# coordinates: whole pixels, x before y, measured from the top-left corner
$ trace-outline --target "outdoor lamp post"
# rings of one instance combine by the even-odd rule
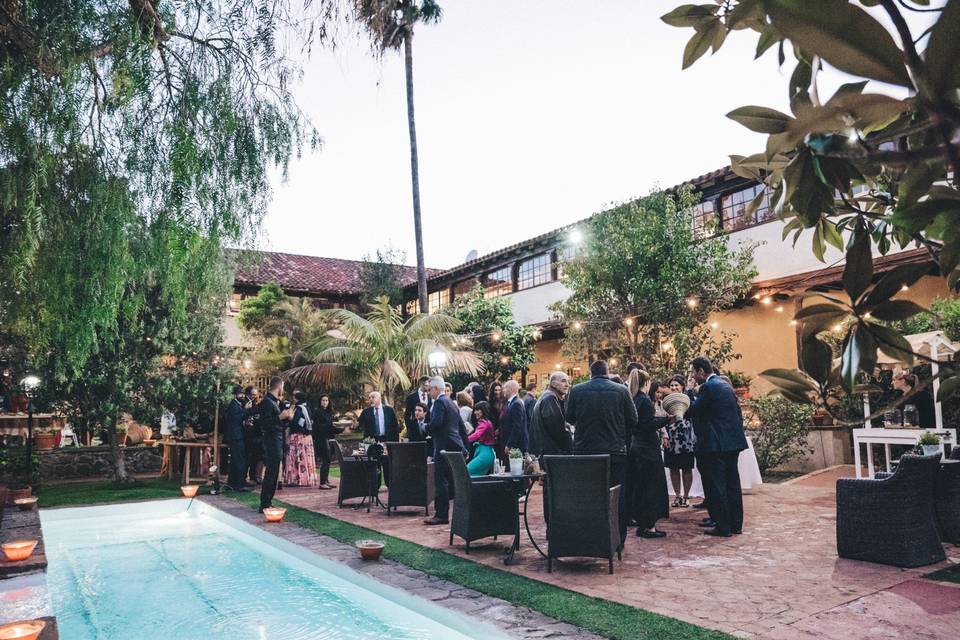
[[[32,444],[33,428],[34,398],[41,381],[37,376],[31,375],[21,379],[21,385],[28,399],[27,439],[26,446],[26,457],[25,464],[27,481],[32,476]]]
[[[428,363],[431,370],[434,370],[437,375],[441,375],[447,366],[448,362],[447,355],[445,351],[438,347],[437,346],[428,356]]]

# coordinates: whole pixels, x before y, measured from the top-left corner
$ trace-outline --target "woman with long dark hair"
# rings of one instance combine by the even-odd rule
[[[492,423],[489,418],[490,406],[486,401],[482,401],[473,406],[473,414],[476,428],[468,437],[469,442],[473,444],[473,455],[467,467],[470,476],[479,476],[486,475],[492,472],[495,458],[494,447],[495,443],[494,430]]]
[[[502,386],[501,381],[494,381],[489,385],[487,393],[487,401],[489,405],[489,412],[488,419],[491,421],[494,428],[496,438],[495,449],[502,462],[505,458],[503,453],[504,447],[500,430],[500,425],[503,412],[505,408]],[[505,464],[509,465],[509,461]]]
[[[294,394],[295,409],[288,428],[288,448],[284,465],[283,480],[286,486],[318,486],[316,463],[312,434],[313,430],[312,419],[307,405],[305,392],[297,390]]]
[[[319,456],[319,490],[329,490],[336,487],[329,482],[329,473],[331,462],[329,439],[334,438],[336,434],[333,422],[334,418],[330,397],[324,393],[320,398],[314,417],[314,447]]]
[[[656,417],[654,405],[649,395],[651,379],[648,373],[635,368],[630,374],[628,386],[638,412],[638,421],[631,439],[629,454],[629,472],[633,478],[634,494],[633,514],[638,523],[637,536],[645,538],[660,538],[667,534],[656,529],[656,521],[669,515],[668,495],[662,459],[660,430],[670,421],[669,417]]]
[[[664,440],[664,466],[670,470],[671,482],[675,492],[675,499],[672,506],[677,507],[689,507],[689,494],[692,481],[692,473],[695,461],[694,446],[696,441],[691,420],[686,419],[670,422],[666,427],[667,436]],[[686,390],[686,381],[683,376],[675,375],[669,381],[669,389],[671,393],[686,393],[690,395]]]

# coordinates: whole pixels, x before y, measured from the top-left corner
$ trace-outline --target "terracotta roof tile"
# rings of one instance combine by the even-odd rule
[[[317,294],[357,295],[360,291],[360,270],[362,261],[274,252],[257,251],[252,253],[259,254],[259,261],[256,255],[249,265],[245,259],[238,267],[235,276],[235,285],[261,286],[267,283],[276,283],[286,290]],[[401,266],[401,284],[405,286],[416,282],[416,267]],[[427,277],[432,276],[437,270],[427,268]]]

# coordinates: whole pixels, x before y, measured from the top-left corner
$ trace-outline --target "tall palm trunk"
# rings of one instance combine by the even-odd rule
[[[412,190],[417,268],[417,276],[419,309],[421,313],[428,313],[428,303],[426,277],[423,246],[420,201],[418,157],[414,109],[413,78],[412,42],[413,33],[411,29],[406,29],[404,36],[404,47],[406,90],[410,146]]]

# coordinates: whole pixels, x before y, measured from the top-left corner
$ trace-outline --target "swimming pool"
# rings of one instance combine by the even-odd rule
[[[248,639],[453,640],[505,638],[500,630],[369,578],[200,502],[170,501],[49,510],[40,513],[48,561],[47,584],[63,640],[187,640]]]

